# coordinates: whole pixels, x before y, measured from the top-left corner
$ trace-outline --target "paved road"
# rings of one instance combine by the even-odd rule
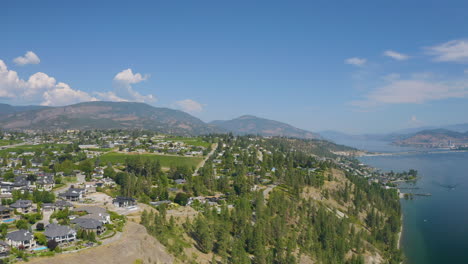
[[[213,155],[216,150],[218,146],[218,143],[214,143],[216,144],[212,144],[212,149],[210,153],[208,153],[208,154],[204,160],[197,166],[192,176],[197,176],[198,174],[198,170],[202,167],[203,167],[207,160]]]

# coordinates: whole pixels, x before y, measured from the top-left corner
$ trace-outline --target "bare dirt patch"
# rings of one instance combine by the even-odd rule
[[[109,244],[83,250],[79,252],[58,255],[54,257],[32,259],[27,263],[42,264],[57,264],[68,263],[66,264],[99,263],[130,264],[135,262],[137,259],[142,261],[142,263],[155,263],[159,264],[166,263],[174,263],[174,257],[168,253],[163,245],[158,241],[147,233],[144,227],[129,220],[125,227],[121,239]]]

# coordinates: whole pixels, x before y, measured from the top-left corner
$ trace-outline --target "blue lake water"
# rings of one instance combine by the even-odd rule
[[[406,257],[406,263],[416,264],[449,263],[468,263],[468,152],[453,152],[449,153],[425,153],[406,155],[363,157],[359,159],[364,163],[383,170],[404,171],[402,170],[416,169],[421,177],[413,187],[421,188],[410,191],[421,193],[432,193],[431,197],[416,197],[412,200],[401,200],[404,218],[403,227],[402,247]],[[373,145],[370,149],[377,151],[380,146]],[[390,152],[399,152],[392,146]]]

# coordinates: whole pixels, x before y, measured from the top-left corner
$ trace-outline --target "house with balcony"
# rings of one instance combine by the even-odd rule
[[[36,241],[34,240],[34,236],[32,232],[29,231],[24,229],[22,229],[15,231],[11,232],[6,235],[6,243],[12,247],[28,249],[33,248],[36,246]]]

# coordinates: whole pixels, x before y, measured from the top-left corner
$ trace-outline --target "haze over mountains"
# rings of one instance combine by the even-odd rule
[[[24,106],[12,106],[4,104],[0,105],[0,127],[4,129],[43,130],[74,129],[144,129],[153,130],[163,133],[182,135],[196,135],[214,133],[231,132],[235,134],[257,134],[265,136],[281,136],[312,139],[320,136],[307,130],[299,129],[287,124],[276,121],[250,116],[244,116],[231,120],[207,123],[185,112],[168,108],[154,107],[144,103],[126,102],[100,102],[88,102],[60,107]]]
[[[285,136],[290,137],[311,139],[320,137],[319,135],[311,132],[294,127],[288,124],[272,120],[266,119],[261,118],[250,115],[245,115],[231,120],[221,121],[223,120],[218,120],[210,122],[211,124],[224,129],[224,130],[232,132],[236,134],[257,134],[267,136]]]
[[[383,141],[402,146],[409,146],[430,147],[454,144],[462,145],[468,142],[468,123],[436,127],[424,127],[402,130],[386,134],[373,134],[351,135],[334,131],[324,131],[320,134],[297,128],[288,124],[251,115],[246,115],[230,120],[218,120],[207,123],[183,111],[160,107],[154,107],[144,103],[128,102],[112,102],[99,101],[95,102],[88,102],[59,107],[31,106],[13,106],[6,104],[0,104],[0,125],[1,129],[24,130],[53,130],[76,129],[84,130],[91,129],[144,129],[157,131],[163,133],[188,136],[215,133],[223,133],[230,132],[237,135],[252,134],[267,136],[280,136],[310,139],[324,138],[342,144],[350,140],[373,141]]]
[[[336,143],[345,144],[349,143],[351,141],[381,141],[391,143],[398,146],[425,147],[425,148],[459,146],[465,146],[468,142],[468,123],[464,124],[459,124],[436,127],[436,126],[406,129],[386,134],[368,134],[352,135],[335,131],[324,131],[320,132],[321,136]]]

